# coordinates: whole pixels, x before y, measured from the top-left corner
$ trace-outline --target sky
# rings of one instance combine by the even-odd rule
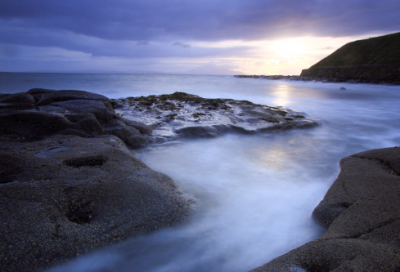
[[[400,31],[400,0],[187,0],[70,0],[66,1],[48,0],[0,0],[0,72],[81,72],[195,74],[226,75],[240,74],[277,75],[299,75],[301,70],[314,64],[348,42]]]

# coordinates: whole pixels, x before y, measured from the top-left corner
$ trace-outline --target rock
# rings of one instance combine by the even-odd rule
[[[83,132],[89,134],[87,135],[93,136],[105,134],[105,131],[103,127],[98,121],[94,114],[92,113],[86,113],[82,114],[69,114],[65,116],[68,120],[77,124],[78,124]]]
[[[147,145],[147,139],[145,137],[138,135],[134,135],[125,139],[126,144],[131,147],[134,148],[139,148],[143,147]]]
[[[53,90],[41,88],[32,88],[34,89],[30,89],[27,93],[31,95],[33,95],[37,98],[40,98],[42,95],[52,93],[57,91],[55,90]]]
[[[319,125],[316,121],[306,118],[304,113],[296,112],[291,110],[254,104],[248,101],[240,101],[229,99],[207,99],[197,96],[181,92],[178,92],[168,95],[141,97],[130,97],[113,101],[113,103],[120,105],[116,111],[119,116],[127,115],[131,119],[136,119],[146,123],[147,126],[135,124],[134,121],[123,121],[128,125],[135,127],[144,135],[154,134],[146,139],[153,143],[163,143],[185,137],[198,137],[203,138],[216,137],[228,133],[235,133],[252,134],[268,132],[272,130],[284,129],[309,128]]]
[[[56,91],[43,89],[31,89],[28,93],[38,97],[39,99],[36,106],[41,106],[46,105],[57,102],[67,101],[74,100],[96,100],[100,101],[109,102],[109,99],[106,97],[98,94],[86,92],[85,91],[67,90]]]
[[[123,141],[133,149],[145,146],[152,131],[150,127],[138,121],[126,120],[116,114],[109,100],[102,96],[81,91],[58,91],[42,89],[33,89],[26,93],[0,96],[0,257],[0,271],[8,272],[15,271],[28,272],[59,264],[78,255],[108,244],[117,242],[129,237],[146,234],[151,231],[177,223],[186,217],[190,208],[189,203],[177,186],[169,177],[151,170],[132,154]]]
[[[6,96],[0,97],[0,103],[15,103],[30,104],[34,104],[36,101],[35,97],[27,93],[17,93],[15,94],[11,94]]]
[[[77,255],[128,237],[145,234],[153,230],[173,224],[182,220],[189,209],[189,204],[176,185],[169,177],[153,171],[133,156],[122,141],[115,136],[101,136],[94,138],[83,138],[76,136],[55,135],[40,141],[30,142],[2,142],[0,150],[0,214],[1,222],[0,242],[1,254],[0,271],[32,271],[59,264]]]
[[[4,95],[0,96],[0,134],[2,138],[26,141],[37,140],[54,134],[75,135],[86,137],[107,134],[115,135],[126,141],[128,145],[133,148],[143,147],[148,142],[147,138],[151,135],[152,129],[148,126],[138,121],[126,120],[116,114],[109,99],[104,96],[83,91],[59,91],[36,88],[30,90],[26,93],[21,93],[10,95]],[[119,123],[119,129],[114,125]],[[136,137],[131,139],[132,135]]]
[[[183,137],[190,138],[194,137],[197,138],[211,138],[216,137],[228,131],[228,127],[227,127],[215,125],[213,126],[204,126],[186,127],[176,130],[177,134]]]
[[[313,216],[318,223],[327,228],[326,234],[320,238],[304,245],[252,271],[338,271],[372,271],[389,272],[400,271],[400,208],[400,148],[388,148],[367,151],[344,158],[340,161],[341,172],[321,202],[313,212]]]
[[[117,119],[113,119],[104,125],[104,129],[110,134],[116,135],[117,136],[122,139],[125,139],[130,137],[134,135],[140,135],[140,131],[135,128],[126,125],[124,121]]]
[[[394,219],[400,219],[400,199],[396,196],[400,195],[400,148],[391,148],[389,149],[374,150],[356,154],[342,159],[340,163],[341,167],[341,172],[335,182],[329,190],[321,203],[318,205],[313,214],[316,221],[329,228],[325,236],[329,237],[336,236],[360,236],[376,228],[376,227],[385,225],[390,221]]]
[[[130,126],[139,130],[141,134],[148,135],[150,136],[152,133],[152,129],[151,127],[140,122],[135,121],[127,119],[122,120],[124,121],[126,125]]]
[[[106,133],[112,134],[117,136],[121,139],[129,146],[136,149],[146,146],[148,142],[146,135],[151,135],[151,128],[141,123],[127,120],[122,119],[115,119],[105,124],[104,129],[108,132]],[[142,135],[142,131],[144,132]]]
[[[95,115],[100,124],[104,124],[113,119],[117,118],[111,105],[109,102],[102,101],[96,100],[68,100],[70,101],[55,102],[50,105],[57,106],[69,112],[78,113],[91,113]]]
[[[395,248],[379,243],[374,243],[357,239],[339,239],[330,240],[317,240],[309,243],[273,260],[264,266],[251,270],[251,272],[315,272],[319,271],[326,272],[330,271],[334,272],[345,271],[363,272],[368,271],[392,272],[399,271],[400,264],[399,259],[398,252]]]
[[[14,94],[4,95],[0,97],[0,111],[3,109],[13,109],[20,110],[29,109],[33,109],[36,101],[35,97],[29,94],[25,93],[18,93]]]
[[[7,136],[11,138],[23,140],[37,140],[42,138],[46,135],[53,134],[69,128],[79,130],[79,126],[72,123],[60,116],[43,112],[31,111],[12,111],[8,113],[0,113],[0,135]]]

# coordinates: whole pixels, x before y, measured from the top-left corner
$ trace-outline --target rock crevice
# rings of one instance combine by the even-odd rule
[[[341,172],[321,202],[312,213],[318,223],[327,228],[325,235],[290,252],[252,271],[256,272],[267,271],[300,271],[304,272],[321,271],[371,271],[390,272],[397,271],[400,267],[400,176],[396,174],[400,166],[400,148],[388,148],[367,151],[344,158],[340,161]],[[346,190],[342,187],[346,184]]]

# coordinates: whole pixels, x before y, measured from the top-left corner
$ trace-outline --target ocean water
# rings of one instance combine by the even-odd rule
[[[244,79],[225,76],[155,75],[48,74],[26,74],[0,73],[0,93],[12,93],[26,91],[31,88],[72,89],[85,90],[105,95],[111,98],[170,93],[181,91],[209,98],[225,98],[242,99],[271,106],[281,106],[306,113],[309,118],[318,119],[321,126],[311,129],[274,132],[262,135],[227,135],[213,139],[184,140],[165,145],[153,146],[134,152],[137,156],[153,169],[171,176],[188,196],[196,200],[195,209],[185,223],[155,232],[149,236],[134,238],[80,257],[52,270],[58,272],[65,271],[123,271],[159,272],[186,271],[246,271],[261,265],[297,247],[322,235],[324,231],[311,218],[312,211],[322,198],[339,172],[338,162],[342,157],[369,149],[400,146],[400,87],[362,84],[302,82],[280,80]]]

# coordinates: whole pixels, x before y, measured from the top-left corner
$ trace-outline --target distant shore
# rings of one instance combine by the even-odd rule
[[[328,78],[319,78],[307,76],[303,76],[287,75],[289,76],[281,75],[234,75],[234,77],[241,78],[250,78],[261,79],[276,80],[280,80],[285,79],[283,80],[304,81],[312,81],[336,83],[344,82],[345,83],[366,83],[370,84],[391,85],[400,85],[400,81],[384,81],[376,79],[350,79]]]

